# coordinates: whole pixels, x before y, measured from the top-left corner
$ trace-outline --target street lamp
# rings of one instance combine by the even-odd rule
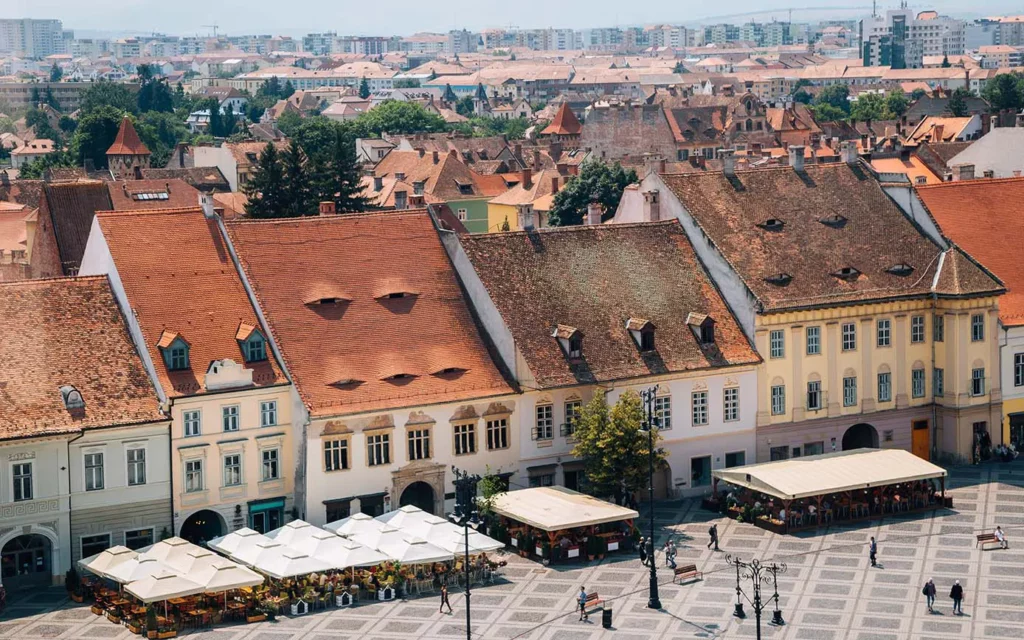
[[[649,441],[649,497],[650,525],[649,550],[648,557],[650,561],[650,592],[648,604],[648,608],[655,609],[662,609],[659,597],[656,563],[654,556],[655,517],[654,508],[654,429],[657,425],[658,419],[655,410],[655,401],[658,387],[656,385],[640,393],[644,409],[644,421],[642,429],[647,432]]]
[[[759,560],[753,559],[748,563],[727,554],[726,563],[736,566],[737,576],[737,602],[735,606],[734,616],[741,618],[745,617],[741,600],[741,596],[750,603],[754,610],[756,621],[756,639],[761,640],[761,614],[770,603],[774,603],[774,610],[771,624],[780,626],[785,624],[779,605],[779,596],[777,586],[777,574],[786,572],[788,566],[784,563],[762,564]],[[750,579],[753,585],[753,600],[749,600],[741,588],[741,570],[743,578]],[[773,595],[769,597],[767,602],[762,602],[761,593],[761,584],[773,584]]]
[[[464,559],[466,610],[466,634],[467,640],[471,640],[470,583],[470,566],[468,536],[470,525],[476,528],[479,524],[479,516],[476,505],[477,486],[481,479],[480,475],[471,475],[452,466],[452,470],[454,477],[453,483],[456,490],[456,500],[455,509],[450,517],[453,522],[464,528]]]

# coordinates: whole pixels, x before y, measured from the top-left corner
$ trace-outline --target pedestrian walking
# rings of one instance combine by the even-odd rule
[[[674,569],[676,566],[675,560],[676,550],[670,539],[665,542],[663,550],[665,557],[666,566]]]
[[[712,524],[709,530],[709,536],[710,540],[707,546],[709,549],[713,546],[715,551],[720,551],[718,543],[718,537],[717,524]]]
[[[922,592],[926,597],[926,604],[929,612],[934,612],[933,604],[934,604],[936,593],[936,588],[932,579],[930,578],[924,585]]]
[[[639,553],[641,562],[645,567],[647,563],[647,545],[645,537],[641,537],[639,545]]]
[[[959,584],[961,583],[957,579],[951,589],[950,596],[953,601],[953,611],[954,615],[962,615],[962,602],[964,595],[963,587]]]
[[[452,608],[450,604],[447,585],[445,582],[441,586],[441,601],[439,609],[440,614],[446,604],[449,610],[448,614],[452,613]]]
[[[877,544],[873,536],[870,538],[869,555],[872,567],[877,567]]]
[[[999,543],[1002,549],[1008,549],[1008,541],[1005,534],[998,525],[994,533],[996,539]]]
[[[581,587],[578,597],[578,607],[580,612],[580,616],[579,621],[587,621],[589,617],[586,610],[586,606],[587,594],[583,585]]]

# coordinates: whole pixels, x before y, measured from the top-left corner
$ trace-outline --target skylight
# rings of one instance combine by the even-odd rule
[[[847,280],[855,279],[859,276],[861,272],[857,269],[853,267],[847,266],[848,267],[843,267],[836,272],[831,275],[841,279],[849,279]]]
[[[914,267],[906,263],[898,263],[888,268],[886,271],[891,274],[899,276],[907,276],[914,272]]]
[[[827,226],[834,228],[842,228],[849,221],[845,217],[837,213],[834,213],[819,219],[819,222]]]
[[[142,193],[133,193],[132,198],[137,201],[144,201],[165,200],[169,200],[169,193],[165,192],[144,192]]]
[[[791,282],[793,277],[789,274],[784,272],[782,273],[774,274],[765,278],[768,283],[778,286],[787,286]]]
[[[779,219],[773,218],[769,218],[763,222],[758,225],[763,229],[769,231],[782,231],[785,225],[785,222]]]

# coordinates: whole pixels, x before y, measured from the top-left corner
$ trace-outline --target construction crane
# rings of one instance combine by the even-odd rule
[[[213,31],[213,37],[216,38],[217,36],[217,30],[219,25],[215,24],[211,24],[213,25],[201,25],[202,27],[211,28]]]

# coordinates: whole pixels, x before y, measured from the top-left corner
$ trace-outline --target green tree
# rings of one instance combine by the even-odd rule
[[[335,130],[334,141],[329,152],[312,155],[309,164],[310,169],[311,187],[316,201],[334,201],[337,213],[365,211],[369,202],[363,194],[364,188],[361,182],[361,171],[356,161],[354,143],[340,130]]]
[[[60,111],[61,107],[53,92],[52,88],[49,86],[47,86],[43,95],[43,103],[49,106],[58,111]]]
[[[96,168],[107,168],[106,152],[114,142],[124,115],[124,111],[113,106],[100,106],[91,109],[79,118],[78,125],[69,145],[69,150],[77,166],[81,166],[90,159]]]
[[[83,115],[102,107],[110,107],[122,112],[127,112],[133,114],[138,114],[138,106],[136,96],[126,85],[107,81],[100,81],[92,84],[83,94],[80,108]]]
[[[368,99],[370,96],[370,89],[366,78],[362,78],[359,87],[359,97],[364,100]]]
[[[189,132],[185,125],[176,114],[152,111],[141,115],[136,123],[136,128],[139,135],[151,152],[151,164],[158,167],[165,166],[177,144],[189,139]]]
[[[285,99],[291,96],[295,93],[295,89],[293,85],[290,80],[286,80],[281,90],[280,98]]]
[[[458,100],[455,104],[456,113],[465,117],[471,117],[474,113],[474,101],[472,96],[467,95]]]
[[[928,94],[924,88],[917,88],[912,91],[911,96],[911,101],[916,101]]]
[[[893,115],[887,108],[887,101],[885,97],[877,93],[862,93],[858,97],[852,104],[850,114],[851,119],[864,121],[873,120],[887,120],[892,119]]]
[[[616,502],[621,504],[625,497],[643,489],[648,481],[650,447],[647,433],[640,430],[645,420],[641,399],[635,391],[628,390],[620,396],[614,407],[609,408],[603,391],[598,391],[592,400],[583,407],[575,423],[576,427],[574,435],[577,441],[572,455],[583,460],[588,489],[596,496],[613,496]],[[654,426],[655,466],[664,463],[666,453],[658,446],[662,437]]]
[[[820,105],[827,104],[840,110],[845,114],[849,114],[851,107],[848,99],[849,95],[848,88],[844,85],[831,85],[822,89],[817,95],[814,101],[814,105]]]
[[[284,179],[284,186],[282,194],[282,203],[284,208],[283,217],[298,217],[315,214],[317,207],[311,178],[306,166],[306,158],[297,141],[293,139],[286,150],[281,155],[281,162]]]
[[[174,105],[175,97],[168,83],[164,80],[153,79],[150,75],[149,79],[143,81],[137,96],[138,111],[143,114],[150,111],[169,112],[174,111]],[[140,68],[149,69],[148,65],[141,65]]]
[[[248,215],[254,218],[272,218],[287,217],[284,195],[285,189],[285,178],[278,151],[273,144],[268,143],[260,155],[249,182],[243,186],[243,191],[248,199],[245,208]]]
[[[681,60],[677,62],[673,68],[673,74],[681,74],[686,73],[686,69]]]
[[[30,105],[33,107],[38,107],[42,102],[41,94],[39,90],[38,86],[33,86],[30,91]]]
[[[948,55],[944,55],[941,65],[942,68],[949,68],[951,67],[951,63],[949,62]]]
[[[302,125],[304,120],[298,113],[291,111],[286,111],[277,118],[277,126],[286,136],[291,137]]]
[[[0,133],[15,133],[16,129],[12,120],[9,116],[4,115],[0,115]]]
[[[59,127],[62,132],[69,135],[74,133],[74,132],[77,127],[77,120],[74,119],[68,116],[61,116],[59,123]]]
[[[829,104],[813,104],[809,106],[813,114],[814,119],[818,122],[840,121],[845,120],[847,115],[844,111]]]
[[[61,68],[54,62],[49,71],[49,76],[50,82],[60,82],[63,76],[63,72]]]
[[[893,117],[899,118],[906,112],[909,107],[909,101],[903,91],[899,90],[893,90],[888,93],[885,98],[885,103],[886,107]]]
[[[809,93],[802,88],[797,90],[793,94],[793,98],[794,102],[800,103],[806,105],[811,103],[813,99],[810,93]]]
[[[31,127],[36,138],[52,140],[59,145],[62,143],[63,137],[60,131],[52,127],[46,111],[33,107],[28,109],[25,116],[26,126]]]
[[[480,496],[477,500],[477,509],[484,518],[492,518],[494,513],[493,507],[495,499],[502,494],[508,492],[508,483],[500,477],[500,468],[497,473],[493,472],[488,464],[479,484],[480,492]]]
[[[398,79],[393,81],[393,87],[397,89],[406,88],[419,88],[421,85],[419,79],[413,78],[408,78],[404,79]]]
[[[606,212],[613,212],[617,206],[626,186],[638,181],[635,171],[631,169],[627,171],[618,163],[611,165],[595,160],[584,162],[578,175],[570,179],[555,196],[552,209],[549,215],[549,225],[554,226],[578,225],[582,223],[590,203],[595,200],[603,206]]]
[[[969,109],[967,99],[973,95],[970,91],[963,87],[959,87],[951,94],[946,106],[954,117],[966,117],[969,113]]]
[[[259,98],[266,97],[276,100],[281,98],[281,84],[277,76],[273,76],[258,88],[255,97]]]
[[[74,160],[71,155],[64,151],[55,151],[55,152],[42,156],[22,166],[20,170],[19,177],[23,179],[31,179],[36,180],[43,179],[47,170],[51,168],[76,166]]]
[[[1004,110],[1020,111],[1024,104],[1024,91],[1022,91],[1022,84],[1021,77],[1015,74],[998,74],[985,85],[981,95],[989,104],[992,111],[996,112]]]
[[[371,110],[360,115],[354,122],[355,129],[358,133],[358,137],[380,136],[384,131],[393,134],[403,134],[423,132],[439,132],[448,130],[447,124],[440,116],[427,110],[422,106],[416,103],[387,100]]]

